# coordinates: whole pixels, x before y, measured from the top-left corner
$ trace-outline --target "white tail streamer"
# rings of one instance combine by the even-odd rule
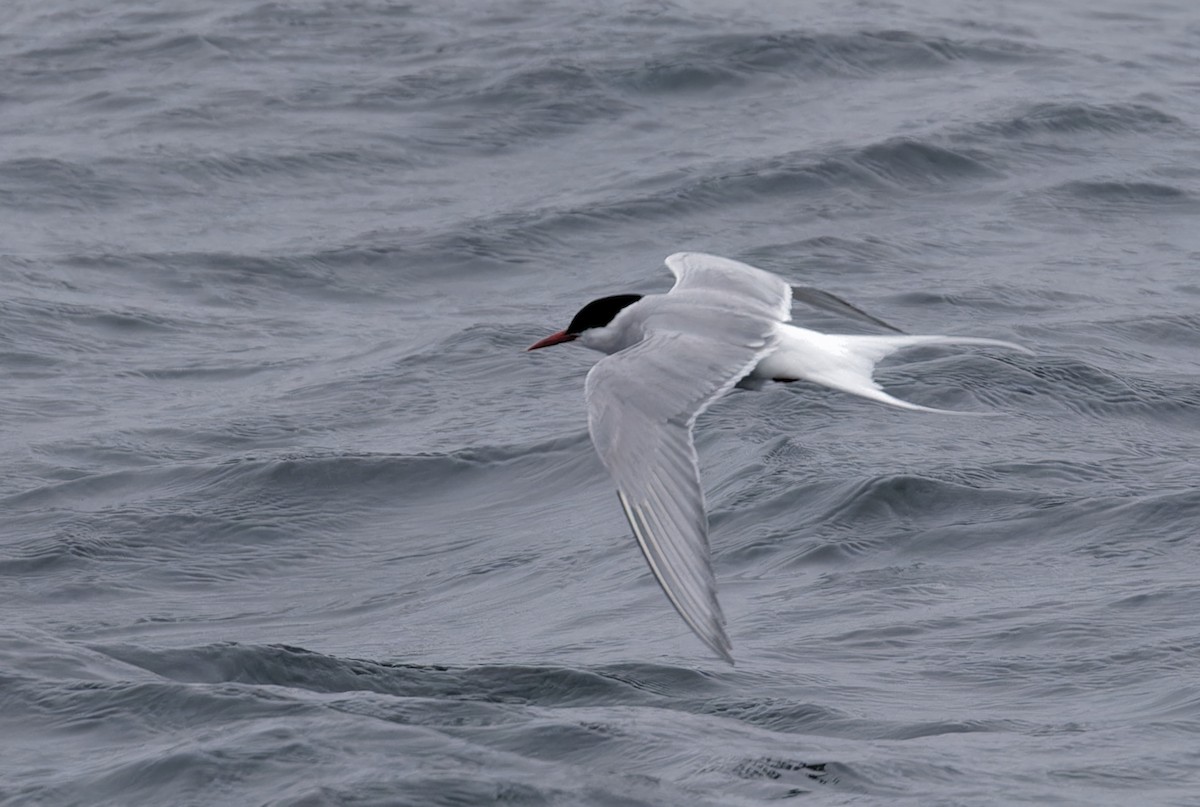
[[[878,361],[899,350],[912,346],[938,344],[971,345],[998,347],[1025,353],[1032,352],[1013,343],[993,339],[936,335],[849,335],[827,334],[781,323],[777,328],[779,348],[760,363],[753,373],[754,380],[803,379],[848,393],[909,410],[955,414],[986,414],[937,409],[904,401],[886,393],[872,377]]]

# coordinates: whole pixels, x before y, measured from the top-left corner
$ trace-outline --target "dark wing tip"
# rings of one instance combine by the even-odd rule
[[[813,287],[803,286],[792,286],[793,301],[803,303],[815,308],[878,326],[896,333],[905,333],[902,330],[860,309],[856,306],[833,294]]]

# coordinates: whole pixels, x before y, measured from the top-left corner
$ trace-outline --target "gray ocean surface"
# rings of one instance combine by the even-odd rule
[[[0,18],[0,805],[761,805],[1199,805],[1200,785],[1200,7],[1189,0],[657,2],[298,0],[10,0]],[[726,254],[839,295],[908,331],[1012,339],[1035,353],[927,347],[890,358],[878,376],[889,392],[924,405],[1001,414],[976,419],[899,411],[804,383],[728,395],[699,420],[696,439],[710,508],[713,558],[738,665],[724,665],[687,631],[649,574],[587,436],[582,379],[597,355],[575,346],[523,353],[595,296],[669,289],[663,257],[680,249]],[[797,307],[799,322],[824,331],[865,332],[856,323]]]

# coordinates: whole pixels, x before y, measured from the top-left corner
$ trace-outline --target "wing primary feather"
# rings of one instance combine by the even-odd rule
[[[702,600],[698,599],[681,574],[685,569],[702,580],[706,577],[684,550],[676,545],[676,537],[653,507],[636,506],[648,541],[662,562],[660,569],[663,575],[660,581],[664,587],[669,588],[675,599],[688,606],[687,611],[694,616],[701,615],[707,610]]]
[[[618,490],[618,495],[627,518],[649,564],[653,574],[676,609],[694,631],[703,638],[704,634],[697,627],[686,609],[680,604],[675,590],[666,576],[666,572],[660,563],[661,557],[658,545],[650,534],[639,507],[630,503],[624,493]]]
[[[689,553],[686,546],[679,546],[679,528],[654,507],[646,507],[638,511],[647,529],[648,536],[664,562],[664,571],[669,573],[671,579],[663,581],[664,585],[669,585],[678,599],[687,601],[693,614],[697,616],[705,615],[713,610],[686,582],[689,576],[707,583],[713,579],[705,564],[706,557]],[[689,573],[686,577],[681,573],[685,571]]]
[[[688,626],[705,644],[724,660],[733,665],[734,661],[731,652],[731,644],[722,626],[718,623],[712,628],[706,628],[698,624],[688,610],[682,606],[672,588],[664,584],[663,572],[658,561],[658,555],[652,542],[648,541],[638,508],[630,503],[624,492],[618,490],[618,497],[631,528],[656,579],[672,604]]]

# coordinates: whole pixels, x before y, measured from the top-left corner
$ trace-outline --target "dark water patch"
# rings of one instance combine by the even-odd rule
[[[62,78],[71,77],[78,84],[119,74],[131,61],[160,70],[160,74],[179,75],[185,71],[220,68],[235,60],[255,60],[262,57],[259,43],[238,36],[213,32],[182,32],[177,29],[165,31],[152,27],[139,29],[114,26],[107,29],[85,28],[86,33],[73,33],[50,39],[10,57],[21,80],[30,86],[42,85],[58,90]]]
[[[1046,696],[1059,702],[1076,701],[1085,709],[1101,707],[1103,719],[1119,721],[1136,714],[1138,720],[1167,720],[1193,716],[1200,699],[1194,687],[1179,678],[1177,672],[1196,661],[1197,649],[1194,639],[1155,644],[1139,638],[1147,628],[1136,613],[1124,613],[1105,606],[1090,611],[1086,619],[1074,620],[1061,618],[1064,603],[1049,602],[1005,614],[999,625],[973,624],[969,637],[958,642],[964,646],[963,664],[930,669],[926,675],[931,681],[964,683],[993,691],[1013,690],[1009,696],[1024,702],[1037,702]],[[1172,622],[1181,626],[1187,619],[1182,612]],[[1059,723],[1059,716],[1049,709],[1047,713],[1052,722]],[[1006,655],[1006,659],[987,658],[998,652]]]
[[[151,345],[151,341],[207,329],[216,325],[193,316],[184,310],[170,311],[141,306],[136,307],[116,302],[79,303],[27,297],[21,297],[0,301],[0,344],[14,347],[37,346],[42,351],[54,346],[53,354],[62,359],[65,355],[92,355],[114,348],[135,348]]]
[[[1133,23],[1138,24],[1157,24],[1158,20],[1155,16],[1124,10],[1112,11],[1104,9],[1090,9],[1081,10],[1081,16],[1087,17],[1108,22],[1127,24]]]
[[[706,91],[721,87],[736,87],[746,83],[746,69],[738,66],[708,61],[708,56],[697,56],[689,58],[686,54],[674,59],[651,62],[612,77],[616,85],[634,93],[651,95]]]
[[[1180,617],[1189,613],[1192,605],[1200,598],[1199,584],[1188,582],[1176,584],[1161,584],[1152,578],[1145,580],[1145,586],[1151,589],[1124,596],[1108,604],[1111,608],[1128,609],[1132,615],[1140,612],[1157,611],[1161,608],[1164,613],[1173,613]],[[1168,666],[1181,667],[1192,660],[1200,657],[1200,640],[1193,638],[1167,644],[1163,644],[1122,651],[1117,660],[1127,664],[1134,661],[1144,652],[1146,660],[1155,660]]]
[[[1077,308],[1098,302],[1097,296],[1080,289],[1064,290],[994,284],[987,284],[976,287],[958,289],[952,292],[927,290],[917,290],[900,293],[891,298],[902,304],[918,308],[961,308],[973,311],[1009,313],[1015,315],[1023,315],[1033,312],[1060,312],[1065,308]],[[1020,338],[1012,337],[1012,341],[1021,342]]]
[[[1008,733],[1024,733],[1029,730],[1030,724],[1016,720],[976,720],[921,722],[897,726],[884,735],[887,739],[902,740],[910,740],[920,738],[969,733],[991,732]]]
[[[493,518],[497,502],[491,490],[516,473],[532,489],[553,489],[579,484],[595,475],[594,460],[585,450],[586,434],[528,444],[471,448],[436,455],[355,455],[293,452],[266,459],[254,456],[234,458],[218,463],[162,465],[90,474],[73,479],[40,484],[0,500],[12,518],[8,527],[17,531],[19,522],[36,536],[20,557],[72,555],[70,535],[76,527],[104,542],[124,542],[120,557],[132,559],[150,542],[163,551],[186,552],[187,543],[244,545],[248,550],[338,527],[358,518],[377,519],[380,512],[403,508],[440,508],[448,497],[458,503],[460,517]],[[470,494],[473,489],[481,495],[476,503]],[[336,539],[327,533],[321,542]]]
[[[1034,410],[1039,392],[1026,384],[1012,384],[1013,377],[1037,359],[1006,352],[993,354],[948,352],[931,347],[927,349],[915,348],[901,360],[903,364],[886,364],[876,373],[876,378],[887,390],[898,398],[965,416],[992,417],[1019,416]]]
[[[94,649],[119,661],[180,683],[149,685],[151,691],[192,693],[190,699],[199,705],[227,694],[247,698],[251,716],[263,721],[274,713],[305,721],[317,708],[378,720],[384,725],[435,728],[442,736],[466,738],[479,751],[499,750],[538,760],[607,765],[610,753],[622,757],[625,744],[640,742],[628,729],[639,724],[609,707],[651,707],[644,719],[663,725],[662,709],[700,716],[733,717],[750,728],[800,729],[808,708],[776,702],[768,706],[710,700],[719,689],[721,680],[686,669],[648,665],[619,665],[587,670],[542,666],[451,667],[386,663],[334,658],[291,647],[224,644],[178,650],[155,650],[129,645],[100,645]],[[765,778],[779,785],[794,785],[793,776],[824,785],[845,785],[853,789],[876,786],[852,768],[826,762],[804,762],[780,758],[752,760],[722,752],[702,751],[697,760],[709,771],[737,768],[739,779]],[[177,732],[192,729],[193,708],[181,708],[176,715],[166,702],[154,710],[169,713],[168,721],[146,721],[138,706],[125,711],[135,733],[170,728]],[[239,719],[244,726],[257,725],[218,708],[206,725]],[[268,743],[246,760],[275,759]],[[320,698],[295,697],[276,688],[312,692]],[[648,680],[669,698],[639,688]],[[293,753],[305,755],[305,748],[297,745]],[[697,764],[689,753],[688,769]]]
[[[812,263],[820,272],[839,276],[848,273],[865,273],[873,270],[878,263],[893,262],[900,255],[908,253],[910,249],[899,243],[868,235],[860,238],[851,238],[828,235],[819,235],[777,245],[748,254],[746,259],[749,263],[797,280],[804,278],[808,273],[799,268]]]
[[[165,252],[115,253],[102,251],[91,254],[70,254],[62,257],[63,264],[80,269],[114,269],[142,276],[157,285],[200,294],[205,302],[226,306],[256,308],[262,304],[256,295],[247,296],[247,291],[283,292],[293,297],[306,297],[314,289],[335,294],[351,294],[358,298],[368,298],[370,293],[355,287],[356,278],[345,277],[326,264],[318,254],[282,254],[252,255],[229,252]]]
[[[74,100],[72,104],[85,112],[111,113],[115,112],[128,113],[132,111],[156,108],[160,102],[159,98],[151,94],[131,92],[118,92],[105,90],[89,94]]]
[[[198,100],[193,104],[183,105],[159,98],[155,108],[142,111],[137,120],[137,126],[162,132],[182,132],[195,135],[204,132],[217,133],[227,130],[237,122],[248,123],[249,115],[238,110],[233,98],[224,103],[219,100],[207,102]]]
[[[868,736],[882,740],[911,740],[919,738],[968,733],[1005,733],[1028,730],[1029,725],[1009,720],[956,720],[913,722],[897,722],[856,717],[847,712],[828,707],[802,703],[786,699],[768,698],[753,702],[722,698],[718,698],[707,702],[701,707],[705,713],[730,718],[758,727],[781,733],[839,737],[860,737]]]
[[[0,162],[0,205],[26,211],[55,211],[92,212],[121,206],[146,195],[156,195],[160,193],[188,193],[170,179],[142,175],[136,179],[124,173],[105,170],[99,163],[85,163],[53,158],[19,158]]]
[[[1178,534],[1178,520],[1168,516],[1149,520],[1144,531],[1120,509],[1101,504],[1126,491],[1112,480],[1117,474],[1101,465],[1081,460],[1065,482],[1060,471],[1042,475],[1036,468],[1026,473],[1026,466],[989,466],[984,473],[955,465],[927,476],[893,475],[862,481],[841,480],[814,486],[792,485],[781,493],[727,514],[717,510],[715,535],[737,535],[726,550],[724,540],[717,540],[715,553],[719,561],[774,576],[781,569],[811,570],[816,563],[834,570],[864,568],[888,558],[948,559],[977,557],[999,546],[1017,546],[1028,552],[1035,537],[1077,531],[1093,534],[1098,541],[1116,540],[1120,534]],[[890,594],[899,602],[935,602],[944,591],[925,589],[926,581],[906,580]],[[1142,475],[1132,470],[1119,475],[1135,481]],[[1082,490],[1074,478],[1089,479]],[[755,487],[780,487],[767,483]]]
[[[766,779],[777,781],[792,779],[805,779],[821,784],[836,784],[840,781],[835,772],[830,770],[826,763],[807,763],[797,760],[766,757],[749,759],[737,764],[732,771],[735,776],[745,779]],[[786,796],[800,795],[802,791],[790,792]]]
[[[131,50],[131,56],[153,62],[160,59],[174,67],[182,63],[202,61],[232,59],[235,55],[239,57],[252,56],[257,52],[257,45],[252,41],[227,35],[212,33],[172,33],[156,36],[142,45]]]
[[[908,138],[893,139],[824,157],[816,157],[804,152],[756,160],[693,180],[661,200],[677,204],[719,207],[731,200],[751,201],[760,198],[787,197],[836,189],[854,188],[873,191],[916,190],[970,178],[977,179],[995,175],[982,152],[956,151],[931,143]]]
[[[553,234],[515,222],[469,222],[452,231],[426,234],[413,238],[406,234],[367,234],[346,245],[331,248],[315,255],[322,264],[336,269],[384,272],[416,281],[435,276],[447,276],[448,283],[469,285],[474,277],[536,262],[545,251],[558,243]],[[529,216],[521,216],[521,221],[529,220]],[[448,273],[445,267],[454,267]]]
[[[54,574],[73,569],[138,580],[170,578],[197,584],[244,579],[294,563],[304,563],[358,519],[368,517],[412,494],[418,467],[399,472],[386,460],[359,459],[299,464],[288,460],[147,467],[135,470],[89,474],[75,480],[46,484],[3,499],[9,516],[0,566],[7,574]],[[336,507],[321,496],[342,485],[346,486]],[[107,585],[96,585],[89,596],[103,597],[112,594]]]
[[[145,31],[117,30],[89,30],[79,35],[67,35],[62,37],[55,44],[46,44],[31,48],[16,55],[18,59],[36,61],[44,63],[51,62],[59,69],[69,69],[80,66],[71,60],[87,56],[91,62],[99,56],[105,57],[134,45],[145,42],[153,38],[153,34]]]
[[[91,525],[80,525],[62,531],[52,543],[26,540],[7,544],[0,556],[0,575],[10,576],[16,579],[29,575],[60,571],[65,569],[82,568],[93,562],[115,556],[123,558],[129,557],[129,548],[127,542],[113,539]]]
[[[995,177],[997,172],[989,166],[990,158],[985,152],[973,150],[954,150],[931,143],[907,138],[898,138],[867,147],[855,158],[857,162],[874,171],[884,178],[903,187],[912,187],[916,185],[937,184],[961,179]]]
[[[1076,547],[1075,552],[1100,560],[1122,558],[1141,566],[1169,553],[1172,544],[1188,540],[1200,511],[1200,490],[1169,490],[1140,493],[1123,501],[1119,499],[1109,500],[1103,510],[1090,519],[1093,527],[1087,533],[1087,541]]]
[[[61,452],[65,456],[95,452],[99,455],[123,451],[122,446],[131,445],[135,458],[142,457],[153,463],[189,462],[234,463],[265,456],[283,456],[293,454],[305,438],[324,433],[325,427],[291,413],[269,412],[242,412],[214,421],[210,419],[185,419],[181,426],[147,428],[106,434],[84,444],[57,442],[41,448],[49,457]]]
[[[464,87],[478,85],[488,77],[487,72],[476,66],[438,64],[401,75],[381,77],[366,87],[347,88],[347,105],[358,110],[381,111],[409,111],[416,105],[420,109],[437,110],[440,106],[455,107]]]
[[[72,361],[61,355],[57,351],[44,349],[40,352],[0,349],[0,367],[4,368],[7,378],[11,381],[26,381],[59,376],[71,365]]]
[[[1001,175],[990,154],[975,150],[958,150],[911,138],[894,139],[825,156],[804,152],[711,166],[700,172],[659,178],[640,185],[657,188],[645,193],[598,201],[583,206],[552,207],[503,213],[462,223],[456,229],[419,235],[363,236],[352,245],[314,255],[312,259],[331,268],[387,268],[416,280],[432,270],[444,275],[449,265],[458,279],[486,271],[540,262],[546,253],[558,251],[582,234],[591,237],[608,230],[727,209],[730,205],[773,204],[781,200],[833,192],[855,206],[879,204],[885,195],[927,191],[961,183],[993,179]]]
[[[61,726],[107,734],[118,727],[145,735],[147,727],[156,730],[175,730],[207,724],[212,719],[248,719],[281,716],[304,711],[303,705],[266,690],[229,686],[200,689],[171,682],[85,682],[63,683],[24,683],[23,701],[27,710]]]
[[[1135,103],[1092,104],[1083,102],[1048,102],[1034,104],[1008,118],[979,125],[981,131],[1007,137],[1025,137],[1039,135],[1062,136],[1066,138],[1083,134],[1119,135],[1124,134],[1181,132],[1187,128],[1180,118],[1148,105]]]
[[[475,106],[488,110],[493,114],[515,108],[526,108],[557,99],[564,111],[577,106],[579,114],[583,114],[594,96],[604,94],[602,85],[588,69],[580,64],[565,61],[537,64],[496,77],[476,94],[466,98]]]
[[[616,75],[620,83],[634,91],[653,94],[685,92],[737,87],[758,76],[779,76],[795,79],[834,77],[866,78],[871,76],[941,68],[956,61],[1023,61],[1042,58],[1046,52],[1038,47],[1007,39],[955,40],[906,31],[890,30],[843,34],[814,31],[794,31],[766,34],[751,32],[720,35],[681,41],[672,52]]]
[[[27,427],[50,423],[58,420],[67,420],[102,416],[106,410],[94,399],[81,399],[75,391],[63,393],[52,391],[35,397],[6,396],[0,409],[0,414],[11,428],[12,424],[25,423]]]
[[[143,311],[118,311],[100,313],[91,318],[95,325],[113,331],[123,333],[131,332],[140,334],[150,332],[160,332],[178,330],[179,324],[151,312]]]
[[[201,688],[169,682],[86,682],[18,680],[5,688],[7,726],[21,733],[29,745],[11,760],[25,774],[16,803],[104,804],[205,802],[232,787],[244,787],[283,768],[310,766],[319,760],[318,748],[296,724],[314,718],[317,708],[262,689],[227,686]],[[36,759],[39,749],[54,747],[54,754],[69,754],[78,764],[50,771]]]
[[[1200,347],[1200,319],[1188,313],[1147,313],[1141,316],[1115,319],[1100,317],[1083,322],[1069,321],[1056,324],[1043,338],[1065,338],[1079,346],[1073,352],[1087,355],[1091,361],[1115,372],[1121,373],[1135,380],[1146,378],[1161,378],[1167,386],[1188,387],[1191,375],[1200,364],[1196,350]],[[1130,293],[1137,294],[1136,281],[1131,280]]]
[[[0,632],[0,677],[14,685],[18,682],[37,683],[59,680],[69,681],[82,685],[86,682],[151,682],[156,680],[156,676],[69,641],[64,641],[47,632],[28,628],[2,628]]]
[[[362,232],[354,231],[341,243],[332,243],[314,252],[260,256],[217,253],[184,253],[132,256],[140,261],[161,260],[193,268],[232,271],[232,288],[204,288],[235,305],[258,305],[260,300],[239,298],[237,285],[253,283],[291,293],[293,286],[282,281],[295,277],[302,283],[314,283],[341,299],[366,304],[378,299],[445,300],[442,288],[476,288],[478,279],[530,265],[547,266],[547,257],[564,246],[563,234],[540,224],[543,213],[524,211],[459,222],[452,229],[415,231],[404,229]],[[275,268],[280,268],[279,282],[275,282]],[[198,286],[200,277],[188,285]],[[423,281],[437,280],[436,286]]]
[[[1104,219],[1172,214],[1193,214],[1200,208],[1195,194],[1179,186],[1139,180],[1074,180],[1027,194],[1015,203],[1018,210],[1033,216],[1044,216],[1050,211]]]
[[[162,26],[166,24],[177,26],[185,21],[202,19],[206,16],[204,11],[200,8],[180,7],[167,7],[163,8],[143,8],[119,9],[116,21],[129,27],[142,26]]]
[[[1200,349],[1200,314],[1179,313],[1177,314],[1152,314],[1131,319],[1109,320],[1093,324],[1095,328],[1131,337],[1139,343],[1193,349]]]
[[[11,512],[37,512],[58,506],[69,506],[73,509],[87,510],[89,504],[98,510],[113,501],[114,496],[120,493],[131,495],[136,499],[145,500],[189,489],[199,484],[211,483],[228,471],[208,468],[202,465],[176,465],[172,467],[134,470],[121,470],[90,475],[69,481],[50,484],[5,497],[0,502]]]
[[[309,47],[313,39],[342,42],[344,37],[373,55],[386,46],[388,56],[394,59],[405,54],[404,45],[423,56],[429,55],[426,49],[413,47],[433,32],[441,29],[435,17],[432,25],[423,28],[424,18],[414,4],[375,2],[355,2],[336,7],[321,4],[301,5],[279,2],[254,3],[250,8],[234,10],[224,9],[219,22],[229,29],[254,33],[284,51],[286,55],[298,56],[307,50],[309,58],[322,49]],[[471,44],[479,46],[477,37],[464,37],[458,32],[458,36],[445,36],[447,46],[460,39],[470,39]],[[282,55],[273,50],[272,56]]]
[[[822,797],[860,799],[864,796],[871,797],[895,798],[903,792],[895,786],[893,776],[869,764],[828,761],[813,761],[784,755],[781,750],[781,754],[726,761],[711,767],[738,780],[735,787],[725,788],[729,792],[751,803],[771,803],[794,799],[818,799]]]
[[[11,527],[21,538],[9,541],[0,557],[0,572],[15,579],[31,575],[45,575],[54,582],[45,587],[81,601],[119,599],[128,588],[180,583],[201,585],[224,581],[250,581],[264,574],[279,574],[285,567],[310,560],[313,549],[309,541],[326,530],[341,527],[343,519],[336,514],[295,512],[284,522],[271,505],[256,510],[246,506],[223,505],[208,512],[185,512],[201,509],[189,503],[182,512],[156,512],[150,508],[115,505],[99,516],[60,516],[47,526],[44,519],[14,519]],[[79,576],[73,579],[61,576],[68,572]]]
[[[529,92],[523,88],[515,93],[511,90],[497,89],[485,93],[486,103],[467,102],[479,108],[466,114],[458,113],[454,121],[423,128],[416,141],[417,145],[429,150],[463,149],[486,156],[526,143],[538,143],[574,132],[584,125],[599,121],[616,121],[635,107],[599,89],[589,91],[565,91],[568,95],[567,100],[556,91],[546,95],[538,94],[530,99]],[[515,95],[519,97],[509,99],[505,96]]]
[[[1064,486],[1091,485],[1102,485],[1112,479],[1112,470],[1086,460],[1074,460],[1063,458],[1048,457],[1034,462],[1003,462],[985,467],[959,467],[950,472],[978,486],[993,485],[1006,478],[1017,479],[1024,483],[1032,481],[1042,485],[1051,483]]]
[[[1192,418],[1200,407],[1200,386],[1187,379],[1172,379],[1164,377],[1141,377],[1109,370],[1073,358],[1046,356],[1020,366],[1009,364],[1012,388],[1019,392],[1025,387],[1042,401],[1058,403],[1075,412],[1097,418],[1117,414],[1182,419]],[[1022,376],[1028,381],[1020,382]]]
[[[166,367],[141,367],[120,372],[115,377],[137,378],[163,382],[192,382],[205,385],[215,382],[226,382],[247,379],[261,374],[299,366],[308,362],[298,359],[259,362],[228,362],[214,365],[204,362],[191,363],[184,366]]]
[[[1162,554],[1154,546],[1141,543],[1156,527],[1167,530],[1164,541],[1171,539],[1171,529],[1178,536],[1177,519],[1167,516],[1150,522],[1144,531],[1136,522],[1142,508],[1128,503],[1128,494],[1109,483],[1098,495],[1065,489],[1047,490],[1029,496],[1024,506],[1014,508],[1002,518],[961,523],[948,522],[926,526],[908,535],[903,551],[905,557],[929,558],[940,562],[951,557],[972,557],[1009,547],[1008,551],[1020,551],[1023,557],[1051,552],[1058,558],[1072,552],[1076,546],[1092,547],[1079,552],[1081,557],[1093,557],[1124,541],[1131,541],[1126,561],[1131,569],[1152,567]],[[1065,535],[1088,536],[1066,547],[1059,537]],[[1103,566],[1112,561],[1101,558],[1096,565]]]
[[[757,525],[769,525],[766,532],[749,541],[739,540],[734,548],[716,553],[722,561],[746,562],[756,558],[770,558],[774,564],[807,565],[816,562],[840,562],[861,556],[896,551],[908,536],[945,524],[961,525],[1002,521],[1024,510],[1029,496],[988,483],[968,484],[964,481],[907,474],[892,474],[863,480],[839,480],[801,487],[784,479],[782,491],[771,494],[771,483],[756,485],[755,492],[737,503],[735,512],[717,511],[710,516],[715,529],[743,533]]]
[[[829,706],[794,701],[789,699],[765,698],[751,701],[725,698],[718,698],[698,705],[704,713],[737,720],[744,723],[778,732],[802,734],[834,734],[856,722],[848,713]]]
[[[715,691],[720,680],[694,670],[645,664],[609,666],[592,670],[547,666],[492,666],[458,667],[384,662],[336,658],[296,647],[229,644],[174,650],[157,650],[131,645],[105,645],[92,648],[118,660],[176,681],[195,683],[231,683],[279,686],[321,693],[338,693],[366,691],[404,697],[504,704],[535,704],[545,707],[573,707],[618,703],[635,704],[664,703],[669,695]]]
[[[447,233],[429,242],[424,250],[445,260],[460,255],[493,260],[511,253],[515,244],[525,253],[530,243],[554,247],[578,233],[717,210],[740,204],[775,203],[779,200],[824,193],[901,194],[999,177],[991,156],[983,151],[950,149],[934,143],[908,138],[898,138],[825,156],[801,152],[708,167],[701,173],[682,177],[673,173],[658,191],[593,203],[584,207],[550,208],[474,221],[471,234]],[[857,204],[872,204],[866,196],[858,196]],[[383,254],[395,253],[395,246]]]
[[[1130,181],[1078,181],[1065,183],[1051,190],[1058,195],[1075,197],[1081,200],[1094,200],[1135,205],[1141,203],[1151,204],[1172,203],[1192,197],[1187,191],[1177,187],[1148,182]]]
[[[482,70],[477,67],[434,67],[382,81],[366,90],[352,91],[346,102],[354,109],[417,113],[416,123],[404,132],[411,151],[422,154],[449,153],[459,156],[468,152],[490,157],[504,150],[524,144],[536,145],[575,132],[587,124],[618,120],[638,107],[622,98],[586,61],[565,56],[532,60],[515,69]]]
[[[994,175],[982,153],[957,152],[931,143],[905,138],[898,138],[825,157],[816,157],[808,153],[797,153],[752,161],[694,179],[666,194],[627,207],[629,214],[643,214],[658,206],[675,211],[691,207],[717,208],[735,201],[746,202],[852,188],[864,191],[884,192],[927,188],[970,177],[978,178]]]
[[[266,181],[295,180],[324,177],[333,175],[343,180],[349,175],[378,176],[380,171],[412,168],[417,163],[406,153],[394,150],[384,151],[360,148],[353,150],[308,150],[289,153],[277,149],[261,153],[233,153],[211,156],[170,160],[141,160],[135,163],[117,161],[113,167],[127,171],[151,171],[179,176],[187,181],[208,185],[216,183],[258,183]]]
[[[449,495],[446,485],[453,480],[454,498],[469,499],[465,492],[469,483],[485,485],[493,474],[518,473],[529,474],[529,482],[541,478],[540,472],[552,464],[545,461],[552,456],[577,456],[585,438],[581,435],[547,440],[538,443],[508,446],[481,446],[448,452],[411,455],[338,455],[304,454],[267,461],[251,459],[234,461],[240,476],[247,474],[259,476],[272,487],[279,486],[297,496],[307,489],[311,492],[344,490],[358,497],[393,499],[399,494],[416,506],[425,495]]]
[[[527,326],[482,323],[465,328],[427,346],[414,350],[363,380],[367,383],[386,383],[387,378],[402,379],[407,385],[432,378],[455,378],[463,380],[502,380],[510,375],[515,365],[524,367],[533,356],[524,356],[527,347],[550,330],[566,327],[571,312],[564,309],[556,319],[531,329]],[[530,398],[536,398],[529,389]]]

